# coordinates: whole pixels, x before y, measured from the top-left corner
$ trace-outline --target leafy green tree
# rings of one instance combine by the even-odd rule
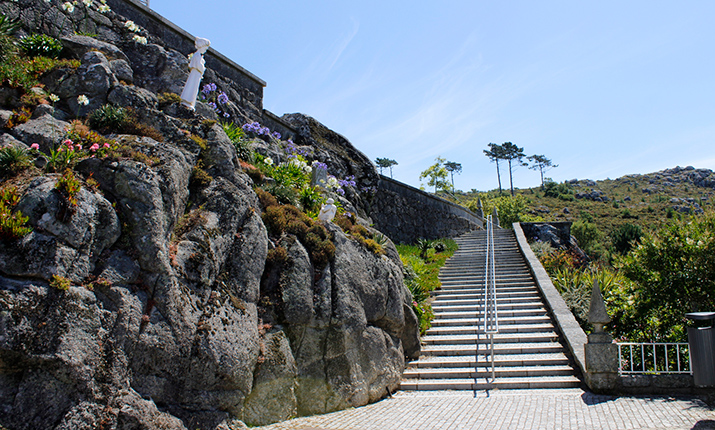
[[[631,302],[634,309],[634,316],[639,324],[640,336],[656,340],[668,340],[683,341],[685,334],[685,313],[699,311],[715,311],[715,213],[710,212],[700,216],[674,222],[657,232],[644,234],[641,238],[639,246],[635,248],[626,256],[618,260],[617,264],[626,277],[637,283],[637,287],[632,293]]]
[[[437,157],[435,160],[435,164],[431,166],[421,173],[419,179],[429,178],[428,185],[435,187],[435,194],[438,188],[446,191],[450,191],[450,184],[447,180],[448,172],[444,165],[445,159],[441,157]]]
[[[448,161],[444,163],[445,169],[449,172],[451,180],[452,188],[453,189],[454,189],[454,185],[453,174],[456,173],[458,174],[462,172],[462,165],[459,163]]]
[[[541,188],[544,189],[544,172],[554,168],[558,167],[558,165],[553,164],[551,160],[547,158],[543,155],[533,155],[526,158],[532,163],[529,167],[529,169],[534,170],[539,170],[541,178]]]
[[[491,214],[495,206],[498,212],[500,225],[503,228],[511,229],[514,222],[529,222],[544,221],[539,217],[533,216],[527,213],[527,201],[523,196],[517,195],[513,197],[507,195],[490,198],[486,195],[482,195],[483,209],[485,214]],[[479,198],[476,198],[467,203],[467,208],[475,212],[478,210],[478,204]]]
[[[502,192],[502,188],[500,176],[499,162],[504,159],[504,151],[501,145],[493,143],[489,143],[488,145],[490,149],[488,150],[483,150],[484,154],[493,162],[496,164],[496,167],[498,179],[499,194],[503,193]]]
[[[527,165],[521,161],[525,156],[523,149],[515,145],[511,142],[506,142],[501,145],[503,157],[508,162],[509,170],[510,183],[511,195],[514,196],[513,182],[513,178],[512,174],[513,170],[513,163],[516,163],[518,165]]]
[[[392,172],[393,174],[392,167],[395,165],[399,165],[397,164],[399,163],[394,160],[387,158],[376,158],[375,162],[377,166],[380,170],[380,174],[384,173],[383,172],[383,169],[388,168],[390,169],[390,176],[392,179]]]

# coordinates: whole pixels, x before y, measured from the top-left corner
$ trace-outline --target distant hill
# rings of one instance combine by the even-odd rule
[[[548,221],[576,221],[581,220],[593,222],[604,235],[604,241],[616,227],[626,223],[636,224],[647,230],[663,225],[673,219],[690,214],[699,214],[706,210],[711,210],[715,204],[715,172],[708,169],[698,169],[691,167],[677,167],[652,173],[627,175],[619,178],[596,181],[586,179],[547,184],[545,188],[538,187],[515,190],[515,194],[523,196],[526,203],[526,214]],[[462,193],[455,196],[459,204],[466,204],[479,196],[487,199],[499,195],[495,189],[486,193]],[[508,195],[510,191],[506,190],[501,195]]]

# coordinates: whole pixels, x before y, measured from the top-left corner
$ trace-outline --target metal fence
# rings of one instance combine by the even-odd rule
[[[619,372],[621,375],[638,374],[688,374],[692,373],[690,359],[689,343],[618,343],[619,365]]]

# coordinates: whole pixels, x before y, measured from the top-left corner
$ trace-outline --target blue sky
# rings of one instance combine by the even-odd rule
[[[419,187],[419,174],[439,156],[463,164],[463,174],[454,177],[458,190],[497,188],[496,168],[482,153],[488,144],[509,141],[523,148],[526,155],[544,154],[560,166],[546,173],[555,180],[615,178],[626,174],[651,172],[679,165],[715,169],[715,2],[613,1],[586,2],[578,1],[352,1],[224,1],[150,0],[151,8],[194,35],[209,38],[213,47],[267,82],[263,106],[278,115],[301,111],[343,135],[370,158],[384,157],[396,160],[394,178]],[[522,188],[539,185],[539,173],[522,167],[514,171],[514,186]],[[508,175],[502,173],[502,184],[508,187]]]

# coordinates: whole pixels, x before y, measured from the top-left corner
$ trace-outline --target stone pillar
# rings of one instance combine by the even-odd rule
[[[500,227],[500,223],[498,213],[497,207],[495,206],[493,210],[492,216],[492,220],[493,224],[497,227]]]
[[[588,335],[588,342],[585,346],[586,384],[595,392],[607,392],[615,390],[620,385],[620,378],[618,372],[618,347],[613,341],[611,335],[603,330],[603,326],[611,321],[606,309],[600,290],[597,279],[594,279],[589,315],[589,322],[594,325],[594,331]]]
[[[476,214],[477,215],[481,218],[485,218],[484,217],[483,205],[481,199],[478,199],[478,204]]]

